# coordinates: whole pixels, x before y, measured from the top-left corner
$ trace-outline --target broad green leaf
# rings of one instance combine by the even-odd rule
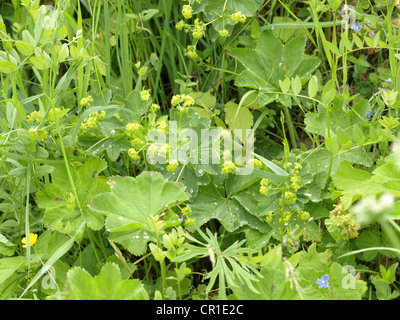
[[[286,77],[285,80],[279,80],[279,85],[283,93],[287,93],[289,90],[291,85],[291,81],[289,77]]]
[[[241,130],[241,134],[238,138],[242,141],[246,141],[246,130],[251,128],[253,124],[253,116],[249,109],[245,107],[238,108],[240,106],[232,102],[228,102],[225,106],[226,118],[225,120],[231,130],[233,131],[237,129]]]
[[[26,263],[26,258],[21,256],[16,256],[18,257],[9,257],[0,259],[0,284],[2,283],[15,273],[16,271]]]
[[[243,64],[245,70],[236,78],[236,85],[249,87],[259,89],[265,88],[269,85],[276,90],[279,88],[279,81],[284,81],[287,74],[295,79],[297,75],[301,80],[310,78],[312,72],[316,69],[320,61],[316,58],[304,58],[305,38],[301,37],[297,37],[291,40],[284,46],[283,46],[278,38],[269,30],[262,31],[258,40],[256,49],[240,48],[232,49],[229,53]]]
[[[42,261],[46,261],[67,242],[68,242],[70,238],[64,234],[57,231],[47,230],[43,233],[42,233],[35,244],[35,252]]]
[[[342,194],[345,200],[343,203],[345,209],[349,207],[352,203],[363,195],[365,195],[377,188],[376,186],[370,182],[371,174],[363,170],[358,169],[354,169],[348,161],[343,161],[340,165],[338,170],[335,173],[332,178],[335,185],[338,190],[343,190]]]
[[[8,62],[0,61],[0,72],[8,74],[13,72],[17,69],[17,65],[11,62]]]
[[[309,97],[314,98],[316,95],[318,91],[318,78],[316,76],[312,76],[309,81],[308,86],[308,93]]]
[[[296,77],[292,78],[291,81],[291,87],[293,91],[293,93],[297,95],[298,94],[301,92],[302,86],[300,77],[297,74]]]
[[[365,230],[356,238],[355,243],[357,249],[364,249],[374,247],[383,247],[386,245],[390,246],[390,242],[385,244],[385,239],[379,234],[377,230],[369,229],[371,230]],[[366,251],[362,253],[362,259],[368,262],[373,260],[378,254],[382,254],[386,256],[390,255],[390,251],[378,250],[374,250],[370,251]]]
[[[36,201],[39,207],[45,209],[44,218],[44,223],[54,229],[69,234],[73,233],[76,226],[80,225],[81,221],[85,221],[86,225],[94,230],[98,230],[102,228],[104,221],[103,216],[92,210],[89,205],[94,195],[108,191],[109,187],[106,180],[103,178],[99,177],[99,173],[103,171],[106,167],[106,162],[95,158],[86,162],[81,168],[77,169],[70,167],[70,172],[75,186],[78,199],[75,198],[73,188],[70,184],[67,171],[64,164],[53,164],[54,170],[51,175],[52,179],[52,183],[43,191],[36,193]]]
[[[304,290],[304,298],[308,300],[330,300],[334,299],[343,300],[361,300],[366,291],[367,287],[366,282],[356,279],[355,274],[348,272],[347,269],[336,262],[331,261],[332,252],[329,249],[324,252],[318,252],[315,243],[308,248],[308,251],[302,251],[299,261],[299,265],[296,269],[299,281]],[[316,281],[324,275],[329,275],[329,286],[320,288]]]
[[[192,212],[191,218],[196,219],[195,226],[192,228],[199,227],[212,219],[218,219],[227,231],[232,232],[242,227],[246,228],[250,227],[265,233],[270,230],[270,226],[259,219],[254,212],[249,212],[241,205],[239,201],[232,197],[225,198],[222,194],[223,193],[222,189],[217,189],[211,185],[206,186],[202,186],[199,188],[199,192],[196,198],[194,198],[190,205]]]
[[[289,26],[282,28],[275,28],[272,30],[275,36],[276,36],[282,40],[283,42],[287,42],[291,37],[295,35],[300,36],[306,35],[307,31],[304,27],[304,29],[294,28],[290,28]],[[287,23],[290,25],[290,23],[297,23],[292,18],[288,17],[286,17],[274,16],[273,19],[272,24]]]
[[[167,208],[177,202],[182,202],[188,200],[189,195],[184,192],[185,187],[171,182],[165,182],[163,176],[159,173],[146,171],[136,178],[112,176],[108,181],[111,192],[100,194],[94,197],[91,205],[91,209],[108,216],[106,223],[108,229],[112,231],[122,231],[141,228],[151,231],[153,230],[149,218],[157,214],[161,214]],[[170,215],[175,215],[172,211]]]
[[[141,300],[148,299],[148,295],[140,281],[136,279],[132,280],[121,280],[121,274],[118,265],[114,263],[106,263],[101,270],[98,276],[94,278],[85,270],[77,267],[70,270],[67,275],[71,288],[71,292],[69,298],[73,300]]]
[[[334,79],[333,81],[332,79],[328,81],[324,86],[321,97],[321,100],[324,106],[327,106],[332,102],[336,95],[336,91]]]
[[[27,56],[33,53],[34,49],[34,46],[30,44],[20,40],[21,41],[16,41],[15,45],[16,45],[17,50],[23,55]]]
[[[325,141],[325,145],[328,150],[332,155],[336,155],[337,154],[339,150],[339,146],[335,139],[330,138],[326,138]]]
[[[48,68],[50,65],[48,61],[41,57],[37,57],[33,56],[34,57],[30,57],[29,60],[31,62],[33,66],[39,70],[43,70]]]

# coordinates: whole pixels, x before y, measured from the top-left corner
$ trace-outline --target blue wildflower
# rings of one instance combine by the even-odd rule
[[[361,27],[359,21],[357,21],[355,25],[354,23],[351,27],[351,29],[354,31],[352,32],[360,31],[361,29]]]
[[[389,77],[386,81],[387,83],[392,84],[393,84],[393,80],[390,78]]]
[[[328,287],[329,285],[329,281],[328,283],[329,278],[330,277],[326,274],[322,276],[322,278],[317,280],[316,282],[319,286],[319,288]]]
[[[371,115],[372,109],[369,109],[365,117],[364,118],[364,119],[369,118],[371,118]]]

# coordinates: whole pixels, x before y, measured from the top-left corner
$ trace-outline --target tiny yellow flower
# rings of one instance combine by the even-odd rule
[[[189,5],[184,5],[182,9],[182,14],[185,18],[186,19],[190,19],[192,17],[193,11],[192,7]]]
[[[139,129],[141,125],[138,123],[128,123],[126,126],[126,130],[129,132],[133,132]]]
[[[172,172],[174,172],[179,166],[180,165],[178,161],[173,161],[167,165],[167,171]]]
[[[189,207],[184,207],[186,208],[183,208],[181,212],[184,217],[187,217],[191,215],[192,211],[193,210]]]
[[[198,55],[197,56],[196,48],[193,46],[189,45],[185,51],[185,56],[186,54],[189,58],[196,59],[197,59]]]
[[[149,100],[151,96],[149,90],[143,90],[140,92],[141,98],[142,101],[147,101]]]
[[[133,148],[131,148],[128,150],[128,154],[131,159],[132,157],[132,160],[136,161],[140,160],[140,156],[139,156],[137,151]]]
[[[184,28],[185,24],[186,23],[182,20],[178,22],[175,27],[176,27],[177,30],[182,30]]]
[[[192,218],[188,218],[185,220],[185,224],[188,226],[194,226],[196,221],[196,219]]]
[[[241,22],[239,23],[244,23],[246,21],[246,17],[242,14],[240,12],[236,12],[231,15],[231,19],[236,23]]]
[[[30,245],[31,246],[32,246],[36,243],[38,236],[38,235],[34,233],[30,233],[29,239]],[[22,247],[25,248],[27,247],[27,241],[26,237],[23,237],[21,240],[22,245],[23,243]]]
[[[205,29],[205,26],[202,24],[198,24],[200,25],[196,25],[193,30],[193,37],[197,39],[201,38],[202,37],[203,37]]]
[[[234,173],[236,172],[237,168],[233,162],[228,160],[229,161],[225,161],[223,165],[221,171],[223,174]]]
[[[229,33],[227,29],[223,29],[219,31],[220,36],[222,37],[226,37],[230,34]]]
[[[160,110],[160,106],[157,104],[153,103],[150,107],[150,111],[153,113],[154,113]]]

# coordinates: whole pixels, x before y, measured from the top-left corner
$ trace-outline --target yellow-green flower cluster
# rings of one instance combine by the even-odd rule
[[[86,132],[88,129],[93,128],[106,116],[106,112],[104,110],[100,113],[97,111],[93,112],[87,119],[86,117],[82,123],[81,122],[80,129],[84,132]]]
[[[181,211],[182,216],[186,218],[190,216],[192,214],[192,210],[189,206],[185,206],[187,207],[184,207]]]
[[[175,161],[177,160],[173,161],[167,165],[167,171],[172,172],[173,172],[178,168],[180,164],[179,165],[179,161]]]
[[[184,5],[182,8],[182,15],[183,15],[185,19],[189,19],[192,18],[193,12],[193,10],[191,6],[189,5]]]
[[[194,27],[193,32],[192,34],[195,39],[198,39],[204,36],[204,33],[206,28],[203,22],[198,19],[197,18],[194,22]]]
[[[199,58],[198,57],[195,46],[189,45],[188,45],[184,52],[184,54],[190,58],[195,59]]]
[[[192,218],[187,218],[185,221],[185,225],[190,226],[188,227],[193,226],[194,226],[196,221],[196,219]]]
[[[36,133],[35,129],[31,128],[29,128],[28,131],[29,135],[33,138],[34,137]]]
[[[143,101],[147,101],[151,98],[150,91],[148,90],[143,90],[140,92],[141,100]]]
[[[28,130],[29,135],[31,136],[33,140],[39,139],[43,141],[48,135],[48,131],[45,129],[41,129],[37,131],[36,129],[30,128]]]
[[[137,151],[133,148],[131,148],[128,150],[128,154],[131,159],[132,157],[132,160],[136,161],[140,160],[140,156],[139,156]]]
[[[138,130],[141,126],[139,123],[135,122],[133,123],[128,123],[125,128],[128,133],[132,133]]]
[[[54,109],[52,108],[49,110],[48,115],[49,119],[51,120],[55,120],[55,115],[56,114],[62,110],[58,107],[55,108],[55,113],[54,115]]]
[[[157,148],[156,144],[152,143],[154,144],[152,144],[148,147],[148,151],[149,151],[151,155],[156,155],[158,152],[158,146]]]
[[[303,220],[309,220],[310,218],[310,213],[307,211],[299,210],[297,213],[297,217]]]
[[[282,215],[282,218],[279,219],[279,222],[282,223],[288,223],[292,216],[292,213],[289,211],[284,211]]]
[[[174,95],[171,100],[171,104],[172,106],[176,106],[189,107],[194,105],[195,103],[194,99],[188,95],[182,94],[177,94],[179,95]]]
[[[182,30],[185,26],[186,25],[184,21],[182,20],[180,20],[175,26],[176,29],[178,30]]]
[[[247,164],[248,165],[251,167],[258,168],[266,170],[270,169],[265,165],[261,160],[254,158],[252,159],[250,159]]]
[[[160,110],[160,106],[158,104],[154,103],[149,107],[150,111],[150,112],[154,113]]]
[[[142,139],[136,137],[135,139],[134,137],[134,139],[130,141],[131,145],[136,149],[141,149],[144,143]]]
[[[163,133],[167,134],[168,132],[168,124],[166,120],[162,120],[164,121],[160,121],[157,125],[157,129],[162,131]]]
[[[299,174],[299,170],[302,169],[302,165],[296,162],[295,165],[294,169],[292,172],[290,179],[290,188],[295,192],[297,192],[300,188],[302,186],[302,182],[300,176],[297,174]]]
[[[334,215],[336,214],[331,214],[329,219],[326,219],[325,222],[328,230],[334,237],[339,238],[346,240],[352,239],[358,237],[359,233],[360,225],[354,220],[354,215],[348,212],[341,211],[340,214]]]
[[[165,155],[169,153],[169,151],[170,147],[168,143],[166,143],[162,145],[161,146],[159,150],[160,155],[161,154],[165,154]]]
[[[27,116],[27,121],[33,124],[34,122],[39,123],[43,120],[42,115],[40,111],[34,111],[28,115]]]
[[[297,197],[296,193],[290,191],[286,191],[284,194],[284,197],[280,199],[280,206],[289,205],[287,206],[292,205],[297,201]]]
[[[246,21],[246,17],[241,13],[240,12],[236,12],[231,15],[231,19],[235,22],[233,23],[244,23]]]
[[[92,102],[93,102],[93,100],[92,96],[88,96],[87,98],[82,98],[80,101],[80,105],[82,106],[86,106]]]
[[[227,37],[229,34],[228,30],[224,28],[225,29],[219,30],[219,35],[222,37]]]
[[[269,188],[270,182],[268,179],[262,178],[264,179],[261,179],[260,183],[260,187],[259,192],[263,195],[268,195]]]
[[[233,173],[235,173],[237,169],[237,168],[233,162],[229,160],[226,160],[222,166],[221,172],[224,174]]]
[[[270,211],[267,213],[266,220],[267,222],[271,222],[273,219],[274,214],[272,213],[274,212]]]

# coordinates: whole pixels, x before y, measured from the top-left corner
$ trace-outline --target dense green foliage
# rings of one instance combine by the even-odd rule
[[[166,0],[152,1],[130,0],[16,0],[0,2],[0,299],[167,299],[171,300],[232,299],[284,300],[289,299],[338,299],[391,300],[400,296],[398,261],[400,253],[400,144],[400,65],[399,14],[400,0],[358,0],[354,6],[339,0]]]

